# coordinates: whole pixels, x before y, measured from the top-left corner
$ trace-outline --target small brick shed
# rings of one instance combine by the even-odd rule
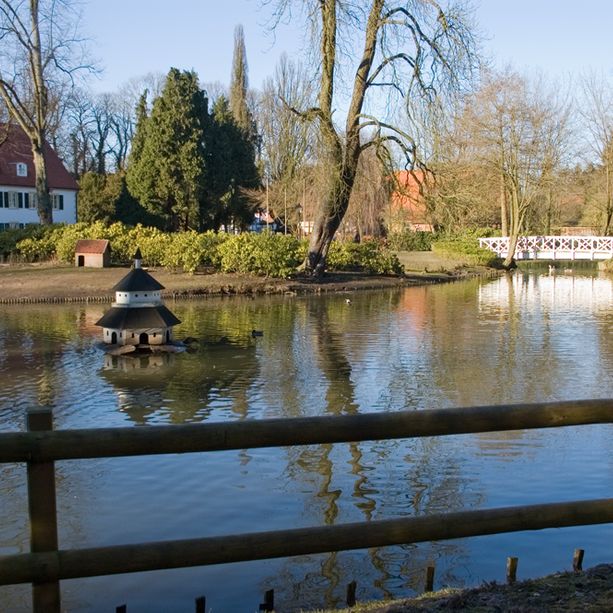
[[[109,240],[101,240],[92,239],[88,240],[78,240],[75,249],[75,267],[95,267],[100,268],[110,266],[111,250]]]

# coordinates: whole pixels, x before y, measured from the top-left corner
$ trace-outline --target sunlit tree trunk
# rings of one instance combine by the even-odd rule
[[[374,61],[378,33],[381,26],[381,15],[384,4],[384,0],[373,0],[366,28],[362,58],[355,75],[352,96],[346,122],[346,131],[344,145],[334,125],[332,116],[333,108],[334,76],[337,46],[336,38],[337,30],[337,1],[321,2],[322,34],[321,48],[322,70],[320,85],[319,108],[320,135],[326,148],[326,192],[314,222],[314,229],[310,239],[306,265],[307,270],[316,276],[323,274],[330,245],[347,211],[351,194],[354,184],[361,150],[360,143],[360,117],[368,84],[369,75]]]
[[[35,183],[37,198],[37,206],[39,218],[41,224],[50,224],[53,222],[52,215],[52,206],[49,191],[45,161],[43,150],[43,146],[35,140],[32,143],[33,162],[36,169],[35,178]]]

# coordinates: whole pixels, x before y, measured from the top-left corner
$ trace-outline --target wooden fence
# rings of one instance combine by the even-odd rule
[[[27,462],[31,553],[0,556],[0,585],[32,583],[34,613],[57,613],[61,610],[59,581],[65,579],[273,558],[439,540],[517,531],[613,522],[613,498],[490,509],[287,530],[72,550],[58,550],[54,462],[58,460],[195,452],[392,439],[608,423],[613,423],[613,399],[368,414],[349,416],[334,416],[138,428],[112,428],[53,431],[51,411],[31,410],[27,417],[28,432],[0,433],[0,463]]]

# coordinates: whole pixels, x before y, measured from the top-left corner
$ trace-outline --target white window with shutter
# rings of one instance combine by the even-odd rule
[[[64,196],[60,194],[53,194],[49,197],[51,197],[52,205],[53,210],[63,210],[64,208]]]
[[[19,208],[19,193],[17,192],[9,191],[8,194],[8,208]]]

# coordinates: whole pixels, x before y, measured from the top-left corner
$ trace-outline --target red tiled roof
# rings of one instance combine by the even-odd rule
[[[101,254],[105,252],[109,246],[109,240],[89,239],[83,239],[77,241],[75,249],[75,253],[97,254]]]
[[[35,188],[35,172],[30,140],[19,126],[12,124],[0,124],[0,185],[4,185]],[[78,190],[77,182],[68,172],[57,154],[49,145],[45,143],[45,155],[49,189],[59,189]],[[25,163],[27,167],[27,177],[17,176],[16,163]],[[2,141],[6,135],[6,140]]]

